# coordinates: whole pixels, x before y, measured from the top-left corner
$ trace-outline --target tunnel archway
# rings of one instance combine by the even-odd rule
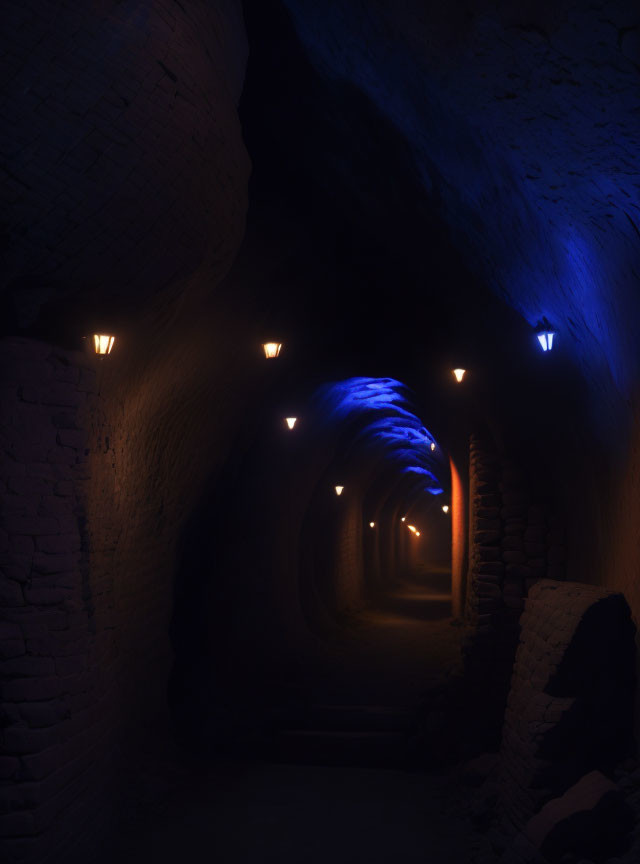
[[[357,627],[358,614],[386,601],[390,614],[405,615],[412,604],[414,618],[451,618],[451,539],[449,514],[443,513],[440,501],[450,500],[447,452],[432,436],[411,409],[410,391],[396,379],[356,377],[317,387],[305,400],[297,396],[298,423],[290,430],[273,409],[293,401],[280,393],[292,382],[277,382],[253,408],[251,428],[235,446],[223,472],[210,481],[215,494],[205,493],[182,542],[183,558],[178,574],[172,632],[176,658],[170,691],[176,722],[194,741],[214,737],[222,747],[244,728],[269,729],[283,702],[304,701],[299,688],[309,669],[320,667],[337,647],[326,642],[346,627]],[[432,581],[430,600],[424,583],[428,573]],[[258,658],[252,648],[257,640],[262,647]]]

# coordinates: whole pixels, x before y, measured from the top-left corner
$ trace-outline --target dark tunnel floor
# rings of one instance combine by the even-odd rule
[[[464,864],[494,861],[486,840],[473,832],[461,812],[460,791],[446,778],[416,773],[323,766],[226,763],[198,785],[181,790],[164,814],[149,820],[132,835],[123,836],[107,859],[125,862],[218,861],[222,864],[265,864],[273,862],[296,862],[355,864],[362,862],[428,862],[432,864]]]
[[[414,572],[404,578],[365,609],[343,617],[343,627],[325,642],[326,653],[315,669],[315,680],[309,684],[314,700],[333,701],[345,704],[364,704],[398,706],[412,705],[436,683],[460,670],[462,628],[451,625],[451,598],[440,573]]]
[[[130,861],[211,860],[257,864],[264,862],[427,862],[492,862],[494,858],[486,839],[474,832],[467,817],[472,791],[460,785],[456,771],[432,773],[404,756],[398,767],[395,736],[407,743],[406,732],[397,733],[402,714],[459,671],[462,628],[451,624],[449,596],[441,574],[413,573],[366,609],[342,617],[342,627],[325,640],[325,653],[307,673],[305,687],[309,700],[315,704],[316,729],[284,731],[285,744],[252,760],[227,758],[202,774],[181,764],[167,752],[164,765],[151,756],[132,770],[129,816],[106,860]],[[381,735],[383,747],[391,745],[391,763],[385,766],[375,735]],[[364,736],[367,746],[357,749]],[[434,740],[441,730],[433,729]]]

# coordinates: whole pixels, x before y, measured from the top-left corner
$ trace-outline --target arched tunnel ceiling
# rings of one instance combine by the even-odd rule
[[[314,251],[298,246],[299,268],[284,287],[255,277],[261,266],[234,268],[241,278],[227,284],[245,314],[257,297],[276,322],[286,310],[294,331],[305,314],[312,322],[302,339],[320,348],[330,331],[332,353],[350,343],[355,356],[383,339],[408,358],[404,369],[359,367],[335,374],[404,375],[419,348],[429,342],[429,363],[457,340],[508,356],[527,328],[546,315],[559,330],[558,351],[570,354],[594,389],[599,417],[613,421],[639,376],[635,331],[639,322],[638,131],[639,14],[636,3],[450,4],[353,0],[244,0],[228,0],[198,0],[187,7],[162,0],[29,6],[11,1],[2,34],[4,76],[0,98],[5,124],[1,143],[0,284],[3,331],[60,338],[51,320],[83,333],[90,317],[134,317],[143,305],[183,292],[189,279],[204,293],[214,291],[234,261],[244,229],[250,156],[255,165],[248,216],[257,211],[266,177],[276,196],[291,195],[287,217],[300,228],[317,208],[326,225]],[[354,242],[355,226],[368,228],[368,240]],[[504,299],[512,316],[496,322]],[[336,247],[321,260],[327,239]],[[249,35],[249,72],[243,82]],[[389,249],[396,261],[380,265]],[[264,159],[269,147],[279,159]]]
[[[308,58],[322,77],[360,92],[399,134],[411,156],[425,196],[436,204],[461,255],[491,288],[533,326],[545,315],[559,329],[559,341],[580,367],[598,398],[600,417],[609,417],[628,400],[639,371],[635,329],[640,320],[640,178],[638,89],[640,69],[640,10],[632,3],[496,4],[429,4],[388,0],[314,3],[309,0],[284,0]],[[341,116],[346,141],[358,118]],[[399,165],[384,165],[384,172],[405,170]]]
[[[312,397],[312,412],[318,417],[319,425],[344,427],[338,458],[346,483],[348,474],[360,464],[365,463],[373,475],[378,474],[387,488],[394,487],[407,501],[428,495],[437,496],[443,493],[443,487],[448,485],[448,466],[433,436],[414,412],[410,391],[401,382],[388,378],[374,378],[361,376],[323,385]]]

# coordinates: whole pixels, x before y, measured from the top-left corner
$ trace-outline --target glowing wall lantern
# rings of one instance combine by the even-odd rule
[[[111,352],[115,339],[115,337],[111,335],[99,334],[94,334],[94,345],[96,354],[102,356],[107,355]]]
[[[406,526],[408,527],[411,532],[415,534],[417,530],[415,526],[411,525]]]
[[[431,442],[430,446],[430,450],[435,452],[436,446],[435,442]]]
[[[373,521],[369,523],[370,528],[375,528],[375,521],[374,523]]]
[[[265,353],[265,357],[268,359],[274,358],[278,356],[280,352],[282,347],[282,343],[274,342],[263,343],[263,348]]]
[[[452,372],[456,379],[458,383],[462,382],[464,376],[467,370],[461,368],[457,368],[453,370],[452,371]]]
[[[401,517],[401,521],[404,523],[406,521],[406,517]]]
[[[442,510],[445,514],[449,512],[449,505],[445,505],[447,504],[443,505],[442,506]]]
[[[420,532],[418,531],[416,531],[415,534],[416,537],[419,537],[420,536]]]
[[[344,487],[345,486],[337,485],[336,484],[335,489],[336,495],[340,496],[342,494]]]
[[[285,421],[289,429],[292,430],[297,422],[297,418],[295,417],[286,417]]]
[[[537,328],[536,333],[538,340],[542,348],[543,352],[551,351],[553,347],[554,338],[556,334],[545,319],[539,327]]]

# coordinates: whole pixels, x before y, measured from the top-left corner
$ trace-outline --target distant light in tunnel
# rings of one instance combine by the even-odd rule
[[[374,523],[373,521],[369,523],[370,528],[375,528],[375,521]]]
[[[447,504],[443,505],[442,506],[442,510],[445,514],[449,512],[449,505],[445,505]]]
[[[99,355],[107,355],[111,352],[115,339],[115,337],[111,335],[98,334],[94,334],[94,339],[95,353]]]
[[[452,370],[453,374],[455,377],[458,383],[462,382],[464,376],[467,370],[460,368],[455,368],[457,369]]]
[[[293,429],[297,421],[297,417],[286,417],[285,420],[287,425],[290,430]]]
[[[336,495],[340,496],[342,493],[344,489],[344,486],[338,485],[336,485],[335,488]]]
[[[542,348],[543,352],[551,351],[553,347],[554,338],[556,334],[550,327],[550,326],[546,320],[541,323],[537,329],[536,334]]]
[[[265,353],[265,357],[268,359],[274,358],[278,356],[280,352],[282,347],[282,343],[274,342],[270,342],[266,343],[263,343],[263,348]]]
[[[431,451],[435,451],[436,447],[436,446],[435,442],[431,442],[430,447]]]

